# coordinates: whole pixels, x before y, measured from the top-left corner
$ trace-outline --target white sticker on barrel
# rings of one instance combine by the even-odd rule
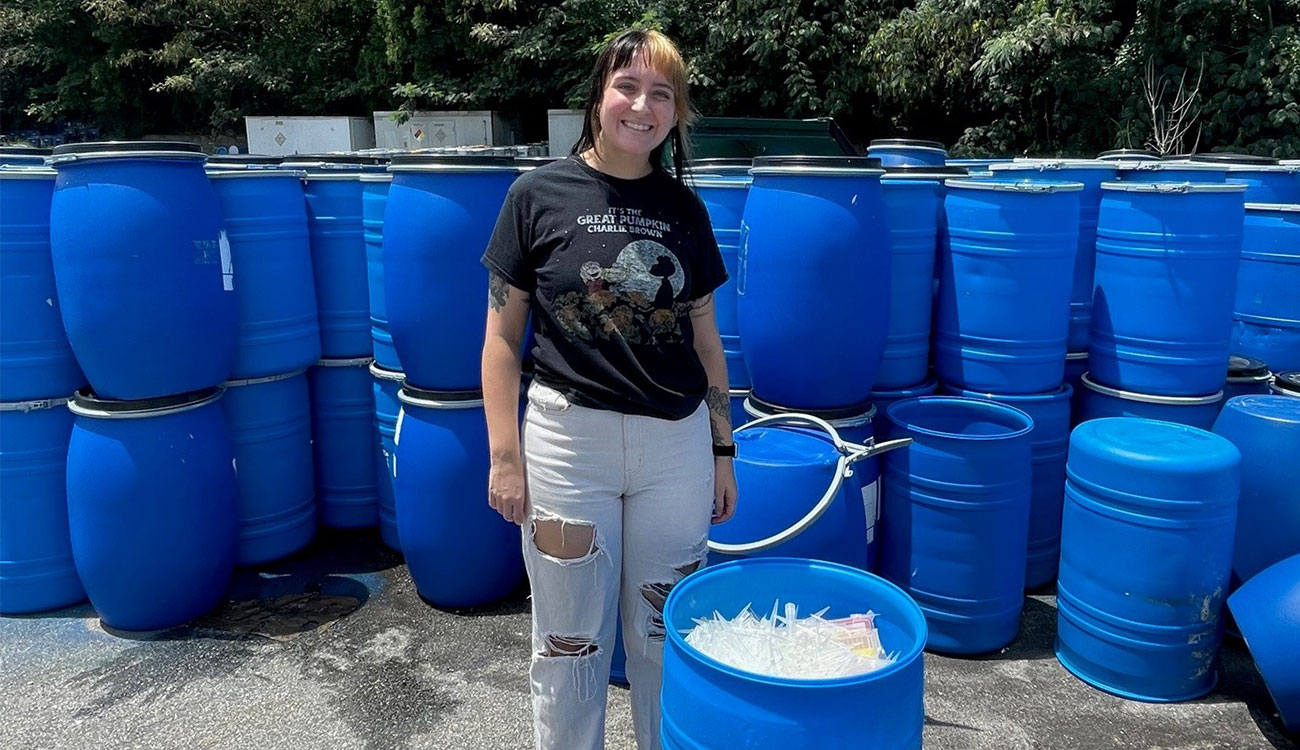
[[[233,274],[234,276],[231,250],[226,231],[221,229],[218,240],[221,266],[223,291],[233,291],[234,287]]]
[[[868,544],[873,543],[875,526],[879,518],[879,481],[877,480],[864,487],[861,491],[864,509],[864,515],[866,522],[866,535]]]
[[[400,445],[400,436],[404,420],[404,407],[399,407],[399,413],[397,417],[394,434],[394,445],[396,446]]]

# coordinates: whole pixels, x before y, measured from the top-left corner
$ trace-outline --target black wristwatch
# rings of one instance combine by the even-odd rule
[[[733,444],[723,445],[714,444],[712,447],[713,455],[716,457],[728,457],[735,458],[737,455],[737,450],[735,442],[731,443]]]

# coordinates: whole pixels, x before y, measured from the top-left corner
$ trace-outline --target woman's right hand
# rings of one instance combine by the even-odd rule
[[[508,459],[500,460],[494,459],[490,465],[488,485],[488,500],[491,507],[500,513],[503,518],[518,525],[522,525],[528,513],[528,499],[526,482],[522,461],[517,459]]]

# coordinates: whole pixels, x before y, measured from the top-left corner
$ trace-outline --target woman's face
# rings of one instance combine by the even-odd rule
[[[597,112],[600,129],[600,140],[603,147],[612,148],[630,155],[646,156],[667,137],[676,123],[676,97],[673,87],[666,77],[650,67],[644,57],[638,56],[631,64],[612,73],[607,80]]]

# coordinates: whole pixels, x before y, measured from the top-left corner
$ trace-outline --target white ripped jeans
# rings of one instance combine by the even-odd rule
[[[708,410],[703,404],[689,417],[675,421],[575,406],[557,390],[535,383],[531,386],[522,437],[530,506],[530,517],[523,527],[523,552],[532,591],[532,654],[530,676],[537,750],[600,750],[604,745],[606,697],[617,616],[621,610],[634,726],[639,750],[658,750],[664,633],[662,606],[671,586],[703,563],[713,503],[714,468]],[[581,554],[562,558],[539,550],[535,536],[538,523],[580,540]]]

